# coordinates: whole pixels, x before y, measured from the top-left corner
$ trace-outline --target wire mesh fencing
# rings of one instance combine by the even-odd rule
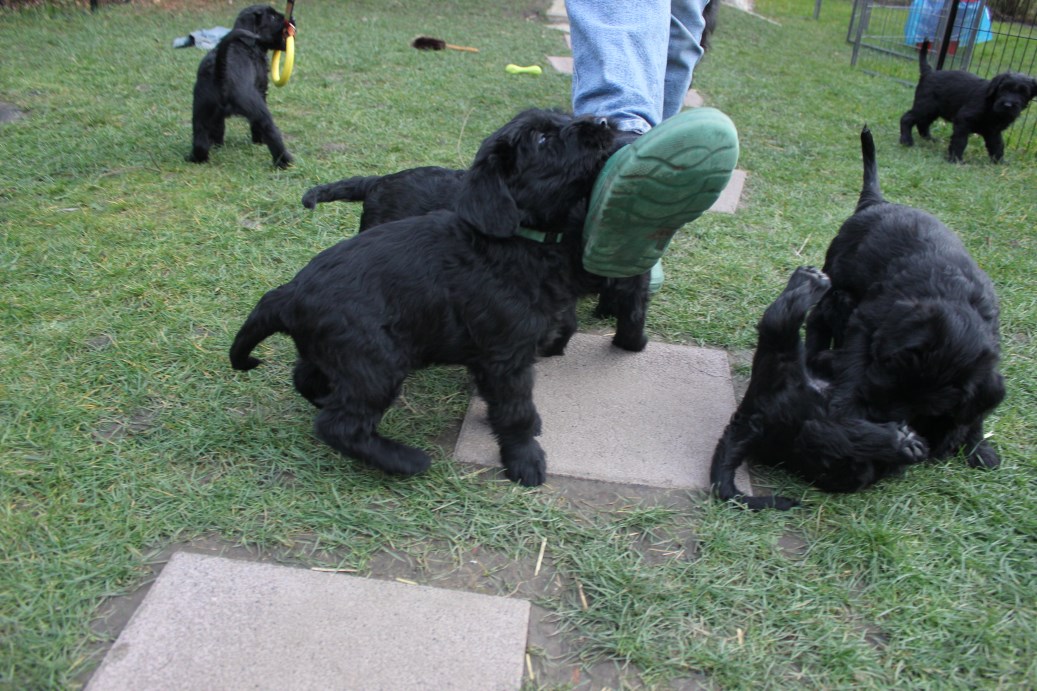
[[[929,62],[934,68],[948,70],[966,70],[988,79],[1007,70],[1037,76],[1037,0],[855,0],[846,39],[853,45],[851,64],[870,73],[886,76],[911,85],[918,82],[918,48],[926,38],[932,43],[928,57]],[[1037,155],[1037,108],[1027,109],[1005,133],[1006,149]]]

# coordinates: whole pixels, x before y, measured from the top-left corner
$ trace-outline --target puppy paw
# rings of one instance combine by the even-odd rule
[[[820,295],[827,291],[831,285],[829,277],[816,267],[808,266],[801,266],[795,270],[789,280],[788,289],[795,289],[804,286],[809,290],[812,295]]]
[[[617,332],[612,341],[612,344],[621,349],[631,352],[640,352],[644,350],[649,340],[643,332],[628,334]]]
[[[318,202],[318,195],[315,188],[311,188],[302,196],[302,205],[306,208],[312,210],[315,208]]]
[[[525,486],[540,486],[546,479],[546,456],[539,444],[531,439],[524,447],[506,450],[502,449],[502,460],[505,470],[505,475],[511,480]]]
[[[557,339],[544,343],[539,344],[537,350],[538,357],[553,357],[565,355],[564,354],[569,338]]]
[[[899,425],[897,429],[897,444],[898,448],[897,453],[906,464],[916,464],[924,461],[929,457],[930,451],[929,447],[926,441],[906,425]]]
[[[1001,462],[997,451],[985,439],[967,456],[967,460],[970,466],[976,468],[985,468],[990,469],[997,468]]]
[[[383,471],[394,475],[405,476],[412,476],[426,471],[431,466],[431,457],[419,449],[400,444],[392,443],[390,452],[371,459],[371,464]]]
[[[289,168],[292,164],[294,160],[288,152],[285,152],[278,157],[274,159],[274,164],[277,168],[281,169],[285,169]]]

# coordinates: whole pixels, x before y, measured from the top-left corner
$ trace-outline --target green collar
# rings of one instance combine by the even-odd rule
[[[521,237],[543,244],[556,244],[561,242],[563,238],[563,234],[559,233],[549,233],[519,226],[515,234]]]

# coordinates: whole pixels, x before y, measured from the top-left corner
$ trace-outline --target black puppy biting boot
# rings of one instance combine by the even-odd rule
[[[614,146],[615,130],[607,120],[540,110],[524,110],[482,142],[470,168],[463,175],[452,207],[381,224],[322,251],[289,282],[265,293],[237,333],[229,353],[233,368],[246,372],[261,363],[251,353],[262,341],[278,332],[290,336],[298,354],[293,381],[298,392],[320,409],[315,426],[318,437],[342,454],[396,475],[413,475],[430,467],[425,452],[378,435],[379,423],[411,371],[435,364],[466,366],[485,401],[507,477],[530,487],[544,483],[546,472],[545,454],[536,439],[542,424],[533,402],[533,368],[539,348],[564,348],[578,299],[600,286],[600,281],[581,266],[583,216],[593,184]]]

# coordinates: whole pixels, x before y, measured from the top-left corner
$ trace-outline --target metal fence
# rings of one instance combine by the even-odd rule
[[[887,76],[914,86],[918,78],[918,47],[926,38],[931,41],[929,60],[933,68],[967,70],[988,79],[1004,71],[1022,72],[1037,77],[1037,0],[1014,0],[997,3],[1001,10],[983,0],[855,0],[846,39],[853,45],[851,64],[871,73]],[[1037,107],[1026,110],[1005,133],[1006,149],[1037,154]]]

